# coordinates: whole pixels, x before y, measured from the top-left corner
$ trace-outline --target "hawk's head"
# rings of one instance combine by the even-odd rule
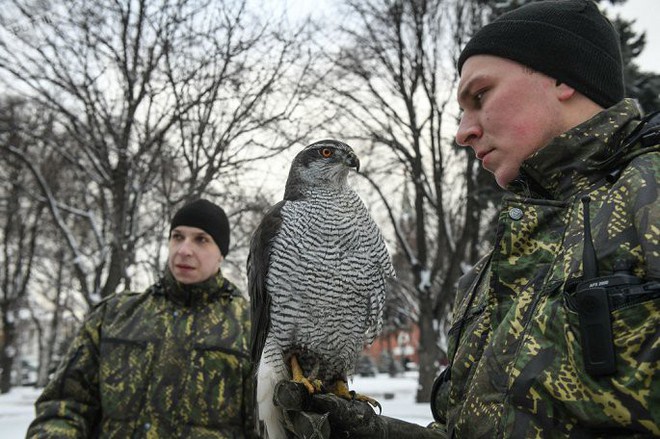
[[[301,190],[307,187],[318,186],[331,186],[342,187],[346,185],[349,169],[354,168],[359,171],[359,160],[350,146],[342,142],[334,140],[322,140],[305,147],[293,160],[286,186],[285,199],[290,199],[300,195]]]

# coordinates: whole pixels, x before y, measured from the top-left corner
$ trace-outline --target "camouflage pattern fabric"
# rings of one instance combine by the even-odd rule
[[[657,293],[612,311],[611,315],[617,370],[613,375],[594,377],[585,373],[577,314],[567,306],[567,296],[576,280],[581,279],[584,236],[582,196],[590,196],[590,220],[600,275],[608,275],[621,266],[645,281],[660,279],[660,205],[657,200],[660,174],[660,147],[656,145],[621,145],[639,122],[640,116],[635,101],[625,100],[557,138],[522,164],[521,178],[513,182],[499,217],[494,251],[460,281],[455,303],[454,320],[449,336],[449,353],[454,353],[449,381],[435,396],[436,418],[445,422],[451,438],[647,437],[660,435],[660,299]]]
[[[249,345],[250,323],[249,304],[236,288],[220,274],[203,283],[192,285],[179,285],[168,271],[162,280],[144,293],[123,293],[114,295],[100,303],[88,317],[53,379],[36,402],[37,415],[27,434],[27,438],[72,438],[76,437],[127,438],[240,438],[253,436],[253,391]]]

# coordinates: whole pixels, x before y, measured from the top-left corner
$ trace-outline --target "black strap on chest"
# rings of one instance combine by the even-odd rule
[[[639,143],[644,148],[660,144],[660,110],[647,114],[626,138],[622,143],[622,147],[607,161],[611,163],[619,161],[621,156],[629,150],[632,145]],[[627,162],[621,164],[611,171],[606,178],[608,182],[613,183],[617,181],[621,173],[627,164]]]
[[[628,136],[624,142],[625,147],[626,147],[639,142],[644,147],[648,147],[656,144],[660,144],[660,111],[657,111],[650,113],[643,118],[633,132]]]

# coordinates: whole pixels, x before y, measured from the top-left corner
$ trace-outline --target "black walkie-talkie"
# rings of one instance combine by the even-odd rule
[[[579,317],[579,325],[584,362],[584,366],[588,374],[592,376],[610,375],[616,372],[616,364],[611,319],[609,293],[614,289],[618,289],[625,285],[633,285],[641,283],[641,280],[629,274],[618,273],[608,276],[599,277],[596,253],[592,242],[589,208],[590,197],[586,196],[582,198],[584,223],[583,275],[582,280],[576,287],[573,303]]]

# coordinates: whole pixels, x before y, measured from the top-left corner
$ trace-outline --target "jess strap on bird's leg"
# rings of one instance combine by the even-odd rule
[[[340,438],[360,438],[385,439],[389,438],[404,439],[438,439],[446,437],[444,433],[426,428],[418,425],[376,414],[369,404],[355,399],[347,400],[332,394],[309,394],[303,384],[287,381],[281,381],[275,386],[274,403],[283,409],[286,417],[288,428],[299,438],[329,439]]]

